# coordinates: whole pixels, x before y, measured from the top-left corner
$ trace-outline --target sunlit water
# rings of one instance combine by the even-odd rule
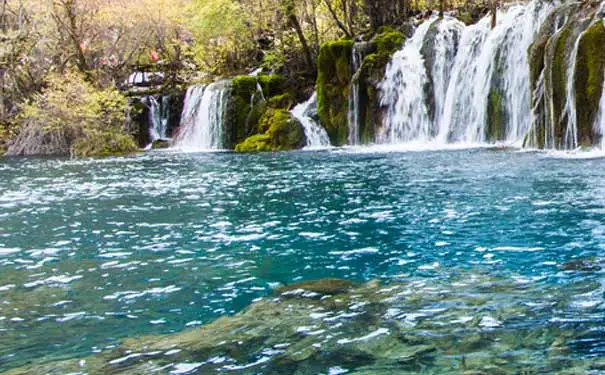
[[[605,356],[605,314],[603,274],[599,266],[605,246],[605,158],[579,159],[558,154],[470,149],[423,152],[375,152],[348,150],[252,155],[159,153],[129,158],[83,161],[30,159],[3,161],[0,165],[0,372],[44,356],[63,358],[87,355],[114,347],[124,337],[176,332],[211,322],[219,316],[237,313],[260,297],[268,295],[277,285],[329,277],[361,281],[379,279],[385,283],[411,280],[444,281],[458,273],[486,272],[494,278],[509,279],[548,291],[552,305],[524,323],[525,327],[559,324],[568,329],[591,332],[571,346],[575,357],[586,358]],[[565,272],[563,265],[575,259],[587,260],[589,272]],[[543,302],[539,293],[525,296],[524,307]],[[556,307],[557,299],[572,301]],[[493,301],[497,306],[499,296],[494,291]]]

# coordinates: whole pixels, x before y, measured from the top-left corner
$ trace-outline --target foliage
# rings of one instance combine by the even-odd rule
[[[124,133],[127,109],[127,99],[114,89],[99,90],[87,83],[79,73],[67,73],[63,75],[55,74],[48,77],[48,87],[34,96],[32,102],[25,105],[19,119],[22,124],[21,130],[15,141],[8,150],[8,155],[31,155],[35,154],[58,155],[92,156],[134,152],[137,148],[132,138]]]

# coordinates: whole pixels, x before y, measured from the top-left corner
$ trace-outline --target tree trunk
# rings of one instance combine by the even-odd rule
[[[311,51],[307,41],[300,23],[295,13],[295,8],[293,0],[287,0],[286,6],[286,10],[289,23],[295,30],[297,34],[299,40],[302,46],[305,59],[307,65],[311,71],[314,70],[315,65],[313,59]]]
[[[496,27],[497,23],[497,16],[498,0],[490,0],[491,16],[491,28],[493,29]]]
[[[349,31],[345,25],[338,17],[338,16],[335,11],[330,2],[332,0],[324,0],[329,12],[339,28],[344,32],[347,37],[351,38],[352,36],[351,32]]]

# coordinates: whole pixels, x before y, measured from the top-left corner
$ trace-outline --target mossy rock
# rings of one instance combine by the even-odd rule
[[[348,101],[351,79],[353,74],[351,64],[353,40],[338,40],[325,43],[321,45],[318,60],[317,92],[318,102],[318,112],[320,121],[325,128],[333,145],[343,145],[347,143],[348,131],[347,115],[348,109]]]
[[[603,83],[605,79],[605,28],[602,22],[598,21],[584,32],[579,43],[578,53],[576,62],[575,81],[578,128],[578,139],[580,143],[585,146],[591,146],[597,141],[593,135],[593,125],[598,113],[599,105],[603,89]]]
[[[258,152],[268,152],[273,151],[272,144],[272,140],[270,136],[266,134],[257,134],[249,137],[240,144],[236,145],[235,150],[237,152],[243,153]]]
[[[505,112],[504,103],[502,95],[503,94],[498,88],[492,87],[489,92],[488,99],[487,117],[486,136],[488,141],[493,142],[504,139],[506,135],[504,134],[505,128]]]
[[[567,96],[567,86],[568,52],[569,48],[568,43],[574,42],[571,39],[573,28],[572,26],[566,26],[560,33],[556,39],[554,38],[548,43],[555,43],[554,47],[554,52],[550,75],[551,79],[552,97],[554,109],[554,118],[550,120],[555,124],[555,134],[556,144],[560,144],[563,138],[566,126],[560,117],[564,110]]]
[[[72,149],[74,156],[81,157],[103,157],[123,155],[135,153],[139,150],[133,138],[129,135],[117,132],[108,131],[106,132],[99,132],[91,133],[84,137],[77,139],[73,144]]]
[[[271,97],[267,100],[267,105],[269,108],[280,109],[285,109],[289,110],[293,106],[294,102],[293,96],[289,93],[283,93],[285,94],[278,95]]]
[[[267,98],[283,94],[286,90],[286,83],[285,79],[281,76],[277,75],[258,75],[258,82],[262,89],[264,94]]]
[[[152,142],[152,149],[166,149],[170,147],[170,142],[166,140],[156,140]]]
[[[254,152],[281,151],[292,150],[302,148],[305,144],[305,138],[304,131],[301,124],[296,121],[288,111],[283,109],[267,109],[265,113],[260,120],[258,126],[258,134],[249,137],[235,147],[235,152]]]
[[[359,76],[360,92],[360,115],[362,122],[360,131],[362,143],[371,143],[375,141],[376,130],[382,122],[382,109],[380,103],[380,92],[379,85],[383,80],[387,66],[391,59],[394,53],[401,49],[405,40],[405,36],[400,32],[388,27],[379,29],[378,34],[372,39],[371,43],[373,47],[367,49],[372,53],[368,53],[363,59]]]
[[[257,83],[257,77],[247,76],[235,76],[231,81],[231,96],[227,111],[227,117],[226,121],[227,125],[225,144],[228,148],[232,148],[238,143],[242,141],[254,133],[257,124],[264,111],[264,103],[258,94]]]
[[[322,280],[309,281],[297,283],[281,287],[275,291],[280,294],[282,294],[299,290],[307,291],[323,295],[334,295],[347,293],[356,285],[352,282],[347,280],[335,279],[320,279]]]

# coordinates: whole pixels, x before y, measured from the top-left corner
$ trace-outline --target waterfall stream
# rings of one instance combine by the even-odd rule
[[[496,27],[492,29],[490,17],[485,17],[476,24],[467,27],[453,18],[431,19],[419,25],[414,34],[394,56],[387,68],[381,87],[381,104],[386,108],[382,134],[378,140],[382,143],[472,144],[500,142],[520,146],[531,127],[532,121],[528,51],[545,19],[555,7],[552,3],[534,1],[525,5],[519,4],[511,5],[498,12]]]
[[[361,52],[357,47],[354,43],[352,50],[352,68],[353,76],[351,81],[348,104],[348,112],[347,116],[348,124],[348,145],[356,145],[360,144],[360,133],[359,135],[360,121],[359,115],[360,109],[360,100],[359,93],[360,89],[359,80],[359,74],[363,57]]]
[[[169,103],[170,97],[165,95],[159,100],[154,96],[147,96],[141,99],[141,102],[148,108],[148,126],[149,138],[151,142],[158,140],[164,140],[168,139],[167,131],[170,113],[169,110]]]
[[[604,76],[603,87],[599,107],[594,126],[595,133],[600,135],[601,139],[600,140],[600,146],[602,150],[605,150],[605,78]]]
[[[230,87],[229,81],[220,81],[207,86],[193,86],[188,89],[185,99],[184,108],[182,113],[180,130],[175,142],[175,148],[187,151],[198,151],[219,150],[224,148],[224,121],[227,103],[227,97]]]
[[[317,111],[317,96],[315,92],[309,100],[296,106],[291,112],[292,114],[303,126],[306,139],[306,148],[321,148],[330,147],[330,141],[326,131],[313,117],[313,113]]]

